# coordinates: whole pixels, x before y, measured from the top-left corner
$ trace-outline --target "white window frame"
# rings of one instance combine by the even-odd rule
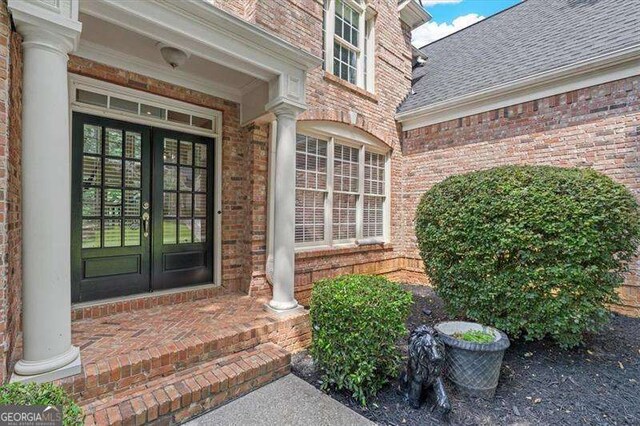
[[[336,124],[325,123],[319,126],[299,121],[297,133],[307,136],[321,139],[327,142],[327,185],[325,201],[325,224],[324,240],[304,243],[295,243],[295,251],[310,251],[319,249],[353,247],[368,244],[381,244],[389,242],[390,238],[390,188],[391,184],[390,165],[391,152],[390,148],[370,138],[363,137],[349,138],[347,132],[331,132],[330,128]],[[358,188],[356,210],[356,237],[350,240],[334,241],[333,235],[334,155],[335,143],[359,149]],[[365,187],[364,183],[365,169],[365,155],[366,151],[384,156],[385,190],[383,208],[383,236],[373,238],[363,238],[363,226]]]
[[[326,71],[340,78],[334,69],[334,42],[356,53],[356,85],[372,93],[374,92],[375,70],[375,17],[373,11],[365,5],[364,1],[356,0],[340,0],[355,10],[359,14],[358,33],[358,46],[354,45],[348,42],[336,34],[335,29],[335,16],[336,0],[325,0],[324,23],[324,62]],[[365,63],[365,48],[367,53],[366,64]],[[365,68],[366,66],[367,72],[365,78]],[[366,30],[368,26],[369,31]]]

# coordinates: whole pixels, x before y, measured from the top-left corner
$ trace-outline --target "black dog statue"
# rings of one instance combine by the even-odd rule
[[[436,330],[426,325],[421,325],[412,332],[409,338],[408,352],[409,356],[406,372],[401,376],[401,384],[405,394],[413,408],[419,408],[423,392],[433,388],[435,393],[437,410],[443,415],[447,414],[452,409],[441,376],[445,360],[445,346],[439,338]]]

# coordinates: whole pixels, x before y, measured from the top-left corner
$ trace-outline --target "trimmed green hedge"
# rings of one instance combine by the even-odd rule
[[[412,302],[412,295],[397,284],[393,283],[382,277],[362,275],[347,275],[336,278],[318,281],[313,287],[310,311],[313,333],[311,354],[322,374],[322,387],[348,391],[363,405],[387,382],[389,377],[397,375],[401,354],[396,344],[399,339],[407,335],[406,322]]]
[[[596,331],[609,317],[607,305],[618,301],[616,289],[623,281],[623,273],[636,250],[640,233],[638,205],[633,195],[624,186],[593,170],[542,166],[508,166],[451,177],[436,185],[424,194],[417,210],[415,230],[426,272],[438,293],[446,302],[451,313],[497,327],[515,337],[522,333],[530,340],[551,336],[564,348],[581,344],[584,332]]]
[[[0,386],[0,405],[10,404],[25,405],[42,405],[63,406],[63,424],[66,426],[81,426],[84,422],[84,415],[82,410],[62,388],[51,383],[45,383],[43,384],[15,382]]]

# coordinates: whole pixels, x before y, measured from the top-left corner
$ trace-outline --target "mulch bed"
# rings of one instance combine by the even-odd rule
[[[329,393],[333,398],[380,425],[415,425],[438,424],[474,425],[516,424],[520,425],[559,424],[640,425],[640,320],[612,314],[612,319],[608,327],[596,335],[589,336],[584,347],[565,351],[561,350],[550,341],[530,342],[515,340],[505,354],[500,380],[494,400],[488,401],[471,399],[458,395],[448,382],[447,386],[453,409],[446,419],[441,419],[431,413],[429,404],[418,410],[410,408],[397,390],[398,382],[393,379],[366,408],[362,408],[349,396],[339,392]],[[442,302],[428,286],[406,286],[414,295],[415,304],[407,324],[410,330],[423,323],[432,324],[449,318],[444,311]],[[319,376],[308,353],[303,352],[293,357],[293,373],[315,386],[320,387]],[[406,342],[401,349],[406,352]]]

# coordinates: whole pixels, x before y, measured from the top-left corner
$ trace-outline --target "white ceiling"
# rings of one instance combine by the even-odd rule
[[[241,93],[258,82],[254,77],[231,69],[221,64],[211,62],[193,55],[181,66],[177,70],[173,70],[163,59],[156,45],[157,41],[145,36],[91,16],[81,13],[79,19],[83,24],[79,53],[82,57],[83,51],[93,51],[93,56],[100,54],[101,50],[95,47],[102,47],[133,58],[132,63],[150,65],[162,73],[171,73],[184,80],[192,76],[194,80],[223,89],[228,89],[230,93]],[[121,68],[128,69],[126,62],[123,57]],[[110,55],[112,63],[115,55]],[[107,64],[112,64],[105,60]]]

